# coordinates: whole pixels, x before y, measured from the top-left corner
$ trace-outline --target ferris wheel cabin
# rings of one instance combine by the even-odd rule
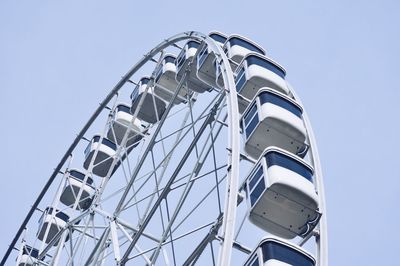
[[[150,80],[147,76],[140,79],[138,84],[135,88],[131,95],[132,104],[131,109],[131,113],[134,114],[136,109],[139,108],[139,110],[136,117],[149,123],[155,123],[160,120],[162,116],[166,109],[166,102],[154,93],[154,86],[149,84]],[[144,97],[142,104],[139,106],[142,97]]]
[[[191,40],[186,43],[177,57],[175,62],[177,69],[176,81],[179,82],[181,81],[185,73],[187,73],[186,83],[189,89],[196,92],[201,93],[205,93],[203,92],[208,91],[212,88],[197,78],[197,71],[196,69],[197,65],[195,56],[199,47],[200,47],[200,42]],[[190,62],[192,62],[191,68],[191,72],[185,72]]]
[[[65,228],[69,219],[69,216],[63,212],[53,208],[54,207],[47,207],[43,213],[39,221],[39,229],[37,233],[38,240],[44,241],[47,245],[63,228]],[[54,244],[55,245],[59,244],[57,240]]]
[[[250,53],[258,53],[262,55],[266,55],[266,52],[261,46],[254,42],[242,36],[238,35],[230,35],[227,39],[223,47],[223,49],[227,56],[231,61],[231,66],[233,71],[235,71],[237,67],[243,59],[246,56]]]
[[[17,265],[20,266],[33,266],[34,264],[37,265],[39,254],[39,250],[30,246],[26,245],[22,245],[20,253],[17,259]],[[44,256],[41,260],[43,261],[44,260]]]
[[[302,107],[292,99],[285,95],[269,88],[262,88],[244,113],[241,120],[241,124],[244,132],[245,140],[245,150],[250,157],[257,159],[268,146],[277,146],[303,158],[307,152],[308,148],[306,141],[307,132],[302,117]]]
[[[305,161],[294,155],[288,152],[278,148],[273,147],[267,149],[256,164],[246,180],[246,191],[249,207],[249,220],[257,226],[268,232],[283,238],[293,238],[297,236],[305,236],[314,229],[320,217],[318,210],[318,199],[313,182],[313,169]]]
[[[266,52],[262,47],[250,40],[242,36],[238,35],[230,35],[222,48],[230,61],[230,65],[233,71],[236,73],[240,65],[244,58],[250,54],[257,54],[265,56]],[[220,67],[217,67],[216,72],[217,79],[216,82],[219,87],[223,87],[223,81]]]
[[[242,113],[258,91],[261,87],[268,87],[273,89],[286,95],[290,95],[290,91],[287,85],[285,78],[286,73],[285,69],[275,62],[264,56],[254,53],[249,53],[243,60],[238,68],[235,80],[237,92],[245,99],[239,99],[239,111]]]
[[[164,100],[168,102],[172,100],[173,95],[174,95],[178,85],[176,78],[177,69],[175,64],[176,56],[171,54],[165,54],[161,60],[161,63],[156,71],[155,84],[154,93]],[[176,104],[184,103],[187,101],[188,89],[183,85],[173,103]]]
[[[216,78],[216,59],[215,55],[207,45],[204,45],[202,49],[197,56],[197,75],[199,79],[211,87],[217,87]],[[222,47],[228,37],[222,33],[216,32],[209,33],[209,37],[213,39],[215,43]]]
[[[85,160],[83,165],[85,169],[90,171],[95,174],[101,177],[105,177],[109,171],[111,167],[113,162],[113,158],[116,153],[117,148],[115,143],[106,138],[102,138],[101,144],[100,142],[101,136],[99,135],[94,135],[92,139],[85,150]],[[88,169],[92,161],[93,160],[93,169]],[[94,160],[93,156],[95,156]]]
[[[82,172],[75,169],[71,169],[67,171],[66,178],[66,185],[60,197],[60,202],[72,208],[77,203],[76,208],[80,210],[85,210],[89,208],[92,202],[93,196],[95,192],[95,189],[93,185],[93,179],[89,176],[87,176]]]
[[[288,242],[279,239],[273,238],[265,238],[259,243],[257,247],[250,255],[248,260],[244,264],[244,266],[286,266],[290,265],[299,266],[315,266],[316,262],[313,256],[303,249],[298,246]]]
[[[141,120],[137,118],[133,119],[133,115],[131,113],[131,108],[128,104],[120,103],[114,108],[113,112],[113,116],[112,120],[111,125],[107,133],[107,138],[113,142],[121,145],[122,141],[126,134],[128,134],[127,139],[125,146],[129,148],[137,147],[139,141],[143,138],[143,134],[145,134],[147,128],[143,127]]]

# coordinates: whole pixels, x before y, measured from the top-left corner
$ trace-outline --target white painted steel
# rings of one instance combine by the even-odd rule
[[[227,111],[227,120],[221,120],[221,125],[228,127],[227,168],[225,191],[221,191],[224,197],[221,221],[215,223],[217,233],[210,240],[218,239],[221,243],[218,256],[218,265],[232,265],[232,245],[241,246],[234,241],[238,197],[238,192],[240,152],[240,138],[238,97],[236,91],[234,75],[230,66],[236,66],[235,61],[241,56],[243,57],[245,52],[237,47],[229,47],[228,57],[223,51],[220,45],[212,40],[209,36],[198,32],[186,32],[172,37],[162,42],[148,53],[133,67],[113,89],[78,136],[79,139],[83,137],[86,131],[100,113],[100,109],[105,107],[111,99],[136,71],[163,49],[180,41],[187,40],[203,41],[209,50],[214,54],[223,84],[221,93],[225,94],[226,105],[222,105]],[[127,249],[125,253],[121,253],[121,248],[131,244],[121,243],[121,234],[130,241],[137,252],[134,257],[142,256],[146,262],[156,259],[158,254],[153,257],[146,257],[146,249],[139,248],[136,244],[137,236],[149,236],[149,232],[144,230],[145,224],[138,226],[121,222],[123,217],[121,211],[127,207],[124,202],[129,194],[136,189],[134,183],[137,173],[132,169],[123,169],[132,173],[132,178],[127,180],[120,201],[113,214],[103,212],[104,219],[110,224],[103,228],[89,223],[79,226],[73,224],[91,213],[101,214],[98,198],[100,198],[107,184],[115,166],[119,166],[130,134],[121,134],[122,138],[116,142],[121,145],[115,151],[101,143],[105,135],[109,132],[107,127],[96,145],[90,144],[85,163],[88,171],[92,172],[110,158],[110,164],[104,169],[105,175],[96,191],[96,197],[91,209],[78,215],[74,215],[74,219],[64,225],[57,233],[62,241],[54,240],[67,249],[71,249],[67,253],[77,256],[79,245],[86,245],[81,236],[86,235],[97,244],[89,255],[86,265],[99,264],[105,264],[108,253],[104,247],[111,247],[116,263],[123,265],[131,260],[130,253],[131,249]],[[136,100],[131,110],[133,114],[131,118],[117,113],[115,122],[122,125],[137,126],[135,119],[140,118],[143,114],[148,117],[147,123],[159,123],[153,127],[151,134],[157,135],[161,130],[165,111],[167,114],[175,103],[165,104],[165,110],[161,110],[155,112],[152,118],[144,109],[154,107],[154,99],[165,101],[157,92],[157,83],[152,79],[149,84],[141,86],[139,95],[145,95]],[[195,52],[188,52],[191,56],[192,65],[181,75],[182,81],[187,73],[189,79],[183,84],[176,83],[178,87],[176,91],[170,91],[174,94],[171,99],[182,96],[181,91],[190,80],[199,81],[201,86],[193,87],[199,93],[207,92],[209,84],[201,82],[197,77]],[[73,241],[65,242],[68,234],[72,235],[73,229],[81,233],[80,238]],[[162,245],[157,248],[163,255],[165,264],[169,264],[171,259]],[[53,243],[49,243],[47,247],[42,248],[40,256],[42,259],[50,249]],[[168,234],[164,234],[159,243],[173,241],[167,238]],[[74,141],[67,153],[71,154],[78,142]],[[173,65],[163,68],[164,73],[172,72]],[[189,234],[213,224],[209,224],[193,229]],[[203,251],[196,251],[193,262],[197,261],[196,256],[200,256]],[[146,157],[150,150],[148,145],[142,153]],[[323,193],[322,181],[318,183],[318,191]],[[153,143],[157,140],[151,136],[145,140]],[[106,155],[105,159],[97,160],[102,153]],[[138,167],[145,161],[139,158]],[[112,125],[112,117],[109,117],[108,125]],[[318,254],[324,256],[325,251],[318,251]],[[60,168],[58,166],[55,171],[60,171],[62,162]],[[191,184],[187,184],[189,193]],[[153,237],[149,237],[149,241],[154,241]],[[80,195],[85,190],[81,188]],[[184,193],[181,201],[185,200]],[[316,175],[317,180],[320,175]]]
[[[303,108],[303,116],[307,130],[309,140],[310,144],[310,151],[312,164],[314,168],[314,182],[315,182],[319,199],[319,208],[322,215],[318,224],[318,229],[316,239],[317,246],[316,253],[317,251],[316,259],[317,261],[316,266],[328,266],[328,240],[327,217],[327,212],[325,198],[325,194],[323,176],[321,164],[317,144],[313,130],[307,113]],[[297,95],[295,91],[289,82],[288,85],[297,102],[302,105],[301,100]]]

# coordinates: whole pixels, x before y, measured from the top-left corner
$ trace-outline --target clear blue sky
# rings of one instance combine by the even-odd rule
[[[2,149],[0,156],[1,177],[0,198],[2,215],[0,253],[1,257],[38,193],[71,142],[101,100],[132,64],[162,39],[184,30],[197,30],[203,32],[218,30],[228,34],[237,33],[250,37],[267,49],[269,55],[285,67],[290,81],[300,96],[310,117],[318,142],[325,179],[328,213],[330,265],[350,266],[355,265],[398,265],[399,231],[400,174],[398,170],[400,143],[399,139],[400,91],[399,65],[400,57],[400,2],[394,0],[368,1],[203,1],[200,6],[184,1],[70,1],[20,1],[2,0],[0,4],[0,133]]]

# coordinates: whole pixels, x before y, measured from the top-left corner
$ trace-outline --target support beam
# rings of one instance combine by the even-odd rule
[[[160,195],[146,217],[141,224],[137,233],[133,237],[132,241],[126,251],[121,260],[121,262],[123,265],[128,261],[128,257],[134,246],[135,246],[141,235],[145,229],[164,198],[167,196],[171,189],[171,185],[174,183],[175,179],[179,174],[187,159],[190,155],[195,147],[202,134],[208,126],[214,119],[216,109],[219,105],[222,99],[222,97],[216,104],[213,108],[209,115],[203,123],[197,134],[191,143],[184,155],[180,161],[171,177],[165,186],[165,188],[160,194]]]

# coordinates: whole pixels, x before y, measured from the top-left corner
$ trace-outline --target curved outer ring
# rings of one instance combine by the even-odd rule
[[[292,86],[288,84],[290,90],[294,96],[296,100],[303,108],[303,117],[304,121],[307,131],[310,143],[311,149],[311,157],[313,164],[314,169],[315,181],[318,193],[319,203],[319,208],[322,213],[319,223],[319,230],[317,238],[316,236],[317,242],[317,266],[328,266],[328,245],[327,222],[326,205],[323,178],[322,169],[321,165],[317,146],[316,141],[309,118],[302,103],[300,99],[297,95]]]

